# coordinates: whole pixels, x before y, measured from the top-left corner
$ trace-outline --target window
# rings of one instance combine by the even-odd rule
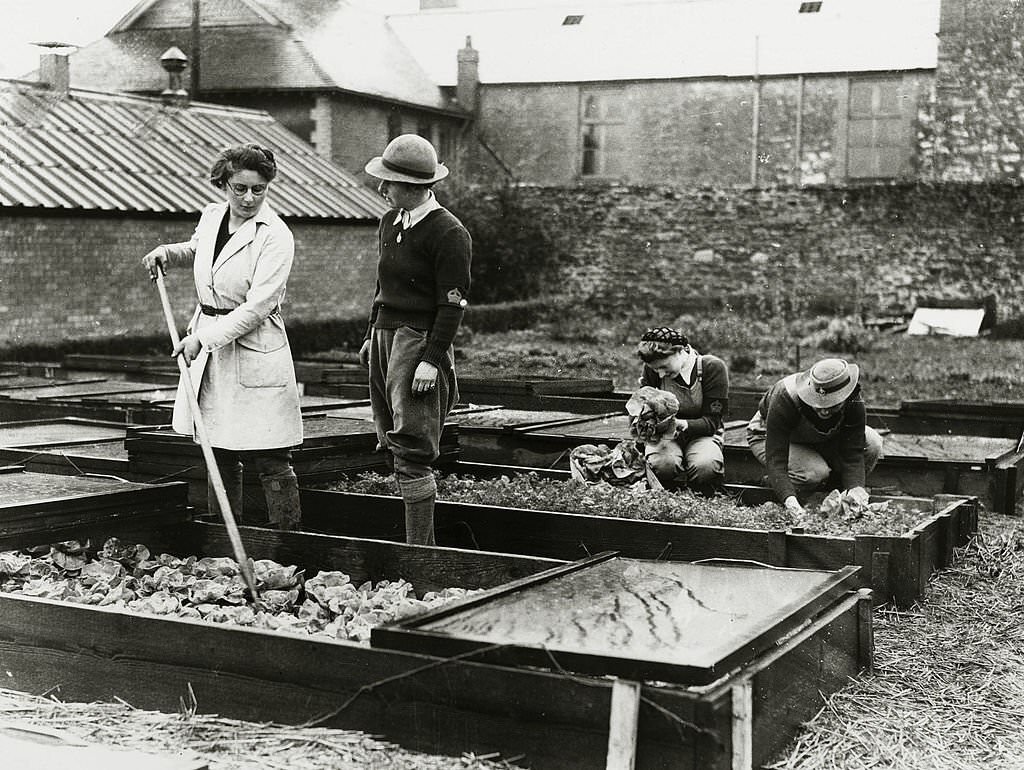
[[[562,24],[564,26],[579,25],[583,19],[583,15],[568,15],[564,17]]]
[[[799,7],[799,13],[816,13],[820,11],[823,2],[802,2]]]
[[[894,178],[904,176],[910,172],[911,148],[910,123],[903,106],[907,96],[902,89],[902,78],[894,77],[850,80],[847,155],[847,174],[850,179]]]
[[[623,107],[623,95],[620,91],[595,90],[582,92],[580,112],[581,160],[580,172],[583,177],[614,177],[623,173],[623,162],[625,123]]]

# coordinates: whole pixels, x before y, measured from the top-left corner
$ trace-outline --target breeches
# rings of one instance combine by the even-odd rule
[[[799,496],[809,494],[826,482],[833,470],[839,468],[839,454],[836,446],[831,443],[815,444],[805,444],[791,443],[789,456],[788,471],[789,477]],[[870,474],[882,455],[883,443],[882,437],[871,426],[865,426],[865,475]],[[748,433],[748,443],[753,454],[762,465],[766,465],[766,442],[764,434]]]
[[[448,350],[448,366],[439,369],[435,388],[424,394],[414,394],[412,390],[413,375],[426,346],[427,332],[405,327],[394,329],[373,329],[369,363],[370,398],[375,428],[380,446],[392,454],[396,479],[401,483],[431,475],[431,465],[438,458],[440,438],[445,419],[459,396],[455,377],[453,350]]]

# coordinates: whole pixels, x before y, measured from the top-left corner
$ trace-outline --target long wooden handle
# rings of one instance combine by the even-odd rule
[[[254,605],[260,602],[254,575],[244,548],[239,531],[232,512],[226,490],[211,446],[208,439],[204,422],[199,407],[198,398],[190,376],[189,367],[183,355],[179,354],[176,358],[195,427],[206,465],[208,475],[215,492],[221,515],[231,544],[243,578],[249,590]],[[180,341],[167,293],[161,267],[156,265],[154,279],[158,289],[168,330],[173,344],[176,348]]]

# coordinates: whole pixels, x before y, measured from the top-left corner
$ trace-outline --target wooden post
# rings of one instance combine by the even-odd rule
[[[634,770],[636,758],[637,725],[639,709],[641,684],[635,681],[616,679],[613,684],[611,699],[608,748],[606,763],[606,770]]]
[[[750,679],[745,679],[731,687],[732,699],[732,770],[753,770],[753,687]]]

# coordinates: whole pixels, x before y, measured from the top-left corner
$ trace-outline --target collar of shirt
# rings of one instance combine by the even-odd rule
[[[688,387],[692,387],[694,373],[699,354],[694,350],[690,361],[688,365],[677,373],[676,379]]]
[[[411,210],[399,209],[393,222],[394,226],[401,224],[404,230],[407,230],[419,223],[428,214],[436,209],[441,208],[432,190],[428,192],[428,197],[423,203]]]

